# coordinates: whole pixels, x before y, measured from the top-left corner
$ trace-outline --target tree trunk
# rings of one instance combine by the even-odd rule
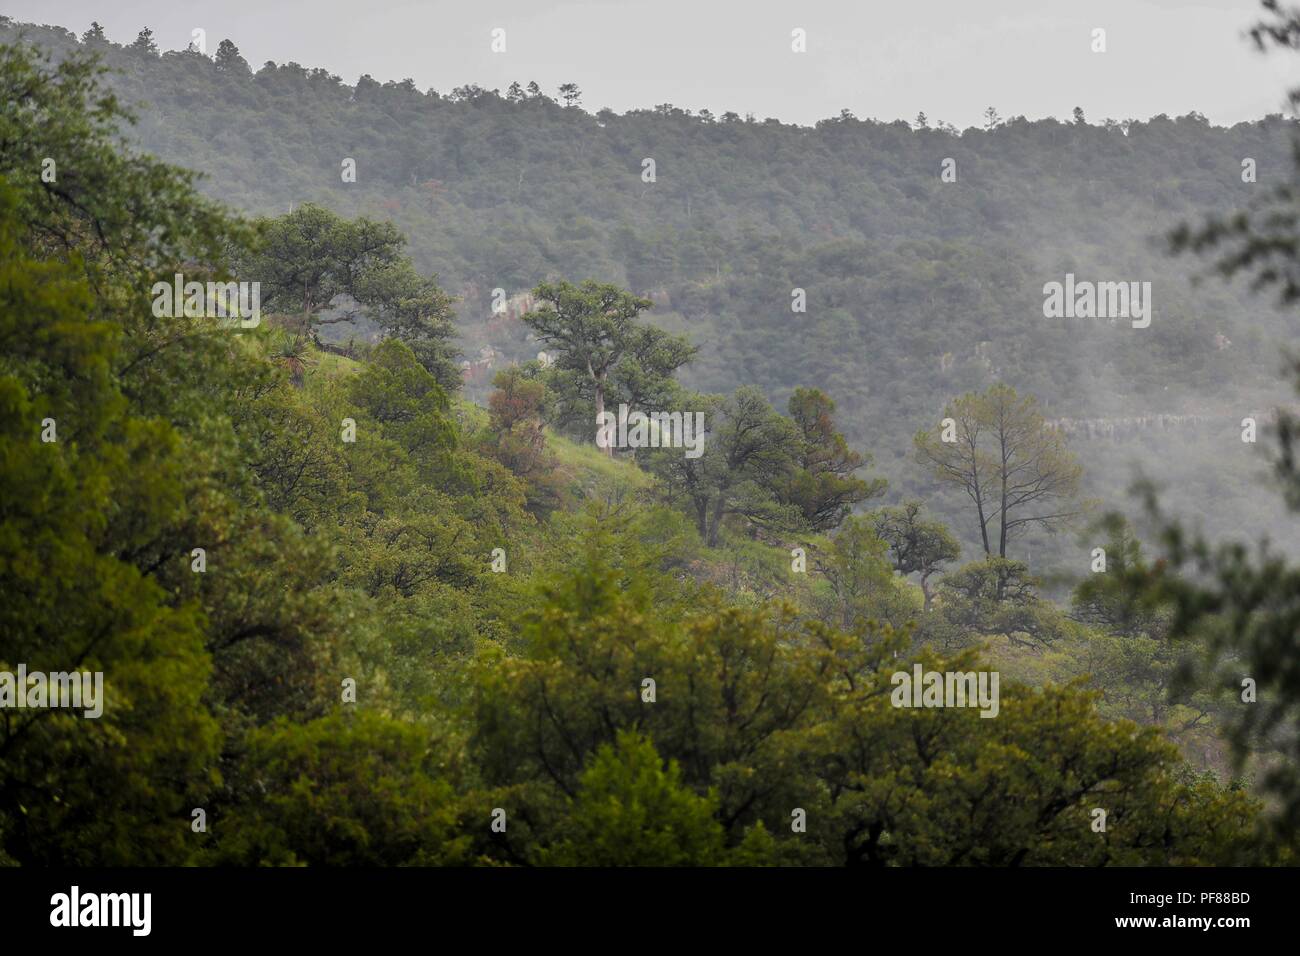
[[[1006,487],[1007,479],[1004,466],[1002,484],[1001,505],[999,514],[1000,526],[999,551],[999,557],[1006,558],[1007,534],[1007,496]]]
[[[1006,500],[1004,495],[1002,501],[1002,509],[1000,513],[1000,536],[999,557],[1006,558],[1007,533]]]
[[[721,493],[714,507],[707,538],[707,543],[709,547],[717,547],[720,531],[721,522],[725,512],[725,498]]]
[[[604,376],[594,377],[595,383],[595,406],[598,426],[598,430],[603,423],[604,403]],[[613,457],[614,449],[614,439],[612,439],[603,450],[608,457]]]
[[[992,555],[988,537],[987,522],[984,512],[982,501],[980,498],[976,498],[977,512],[981,528],[982,541],[986,557],[991,557]]]
[[[1000,483],[1001,501],[999,516],[1000,522],[999,557],[1006,558],[1007,532],[1007,508],[1008,456],[1006,442],[1006,427],[1004,423],[1000,423],[999,430],[999,437],[1001,453]]]

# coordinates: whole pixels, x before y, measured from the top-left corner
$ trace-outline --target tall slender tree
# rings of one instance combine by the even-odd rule
[[[1011,387],[999,382],[981,394],[971,393],[958,398],[947,407],[939,430],[918,432],[914,440],[918,461],[930,467],[935,478],[942,484],[958,488],[970,498],[975,510],[985,555],[1006,558],[1009,543],[1033,525],[1048,530],[1061,530],[1084,513],[1085,507],[1078,499],[1082,469],[1057,432],[1047,427],[1034,396],[1021,396]]]

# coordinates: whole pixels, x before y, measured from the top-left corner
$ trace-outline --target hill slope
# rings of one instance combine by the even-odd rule
[[[1261,462],[1231,426],[1287,397],[1278,377],[1277,346],[1295,331],[1291,321],[1243,290],[1189,281],[1201,265],[1167,258],[1158,239],[1175,224],[1246,203],[1254,190],[1287,175],[1292,124],[1279,117],[1217,129],[1198,116],[1089,124],[1014,119],[991,130],[916,129],[841,116],[809,128],[690,113],[667,105],[621,115],[562,107],[544,95],[514,96],[469,86],[444,94],[363,77],[352,87],[323,70],[269,63],[254,73],[235,55],[218,64],[195,53],[146,53],[103,42],[82,44],[64,29],[5,25],[0,37],[20,33],[60,54],[89,44],[102,52],[122,99],[142,106],[133,138],[170,162],[206,172],[206,191],[249,213],[276,213],[310,200],[349,214],[391,219],[410,239],[413,258],[458,296],[462,347],[485,368],[467,393],[481,399],[493,366],[536,354],[519,322],[490,313],[493,289],[517,296],[545,277],[600,278],[652,295],[656,321],[703,346],[685,382],[711,392],[756,383],[781,403],[796,385],[815,384],[835,397],[845,433],[870,450],[898,493],[930,490],[910,458],[910,436],[935,422],[948,398],[1000,379],[1040,397],[1052,418],[1112,420],[1177,414],[1217,424],[1147,429],[1120,441],[1076,431],[1070,439],[1089,465],[1089,491],[1113,501],[1122,495],[1134,463],[1177,484],[1172,502],[1205,514],[1212,530],[1264,530],[1274,520],[1250,489]],[[1149,329],[1134,329],[1125,320],[1043,318],[1043,285],[1071,273],[1091,281],[1150,281],[1155,312]],[[1073,543],[1029,541],[1025,546],[1062,568],[1076,566]],[[938,502],[958,531],[967,532],[957,501]],[[1255,160],[1259,183],[1242,182],[1245,158]],[[806,291],[806,313],[790,308],[795,289]],[[343,160],[355,160],[356,182],[343,182]],[[955,161],[956,182],[940,180],[946,159]],[[646,159],[654,160],[654,182],[643,180]]]

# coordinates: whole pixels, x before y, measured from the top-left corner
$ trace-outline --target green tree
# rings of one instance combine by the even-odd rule
[[[880,866],[1041,866],[1228,865],[1266,858],[1254,841],[1258,807],[1244,792],[1187,774],[1175,750],[1155,729],[1098,717],[1093,696],[1071,686],[1034,690],[1003,682],[997,719],[985,719],[973,708],[895,708],[877,682],[902,663],[891,662],[874,680],[860,674],[854,690],[838,699],[829,725],[824,779],[830,795],[826,809],[810,815],[842,864]],[[967,672],[980,667],[968,656],[948,659],[921,658],[926,670]],[[1105,833],[1093,830],[1098,808],[1106,813]]]
[[[1254,550],[1237,541],[1216,542],[1161,509],[1154,486],[1144,482],[1137,487],[1158,530],[1159,557],[1150,564],[1136,554],[1114,578],[1129,592],[1125,605],[1169,615],[1168,638],[1198,650],[1194,668],[1182,668],[1174,692],[1220,692],[1233,704],[1224,714],[1240,768],[1256,754],[1277,754],[1282,759],[1264,759],[1260,771],[1261,784],[1277,806],[1271,818],[1283,840],[1291,842],[1300,831],[1300,628],[1300,569],[1263,540]],[[1215,269],[1223,276],[1249,275],[1253,289],[1273,289],[1284,305],[1300,301],[1300,251],[1295,242],[1296,196],[1292,183],[1273,187],[1251,207],[1228,216],[1212,215],[1196,227],[1185,223],[1169,235],[1172,251],[1216,255]],[[1279,492],[1290,512],[1300,509],[1300,418],[1283,408],[1277,419],[1274,471]],[[1275,45],[1292,51],[1300,47],[1300,12],[1283,8],[1276,0],[1262,0],[1269,17],[1250,31],[1261,51]],[[1288,360],[1294,386],[1300,393],[1300,362]],[[1291,103],[1300,102],[1300,91],[1290,91]]]
[[[96,45],[107,44],[108,40],[101,25],[96,21],[92,21],[90,28],[85,31],[81,37],[81,43],[88,45]]]
[[[969,497],[975,510],[985,555],[1006,558],[1009,542],[1033,525],[1051,531],[1064,527],[1084,513],[1077,499],[1082,470],[1058,433],[1047,427],[1033,396],[1021,397],[1010,387],[1000,382],[981,394],[965,394],[945,408],[944,417],[952,426],[917,433],[914,442],[918,461],[929,467],[938,483],[959,489]]]
[[[485,444],[485,450],[528,484],[530,507],[545,512],[559,504],[559,481],[555,471],[557,463],[555,455],[548,451],[544,424],[553,401],[542,380],[529,377],[516,365],[497,373],[493,381],[495,389],[488,398],[489,427]]]
[[[680,766],[672,760],[665,766],[651,741],[625,729],[616,735],[614,745],[602,744],[580,776],[577,794],[566,814],[560,842],[539,852],[539,862],[545,865],[578,866],[706,866],[719,864],[724,852],[724,830],[715,818],[716,798],[712,793],[701,797],[683,784]]]
[[[869,631],[868,622],[887,622],[899,629],[917,616],[919,609],[910,589],[899,587],[886,556],[887,544],[877,536],[869,518],[863,516],[847,518],[832,538],[829,547],[814,552],[814,564],[819,575],[826,580],[830,592],[827,598],[817,601],[821,620],[846,632],[865,633]]]
[[[921,502],[913,500],[896,507],[882,508],[870,513],[876,533],[888,545],[895,569],[903,574],[917,573],[924,596],[925,610],[929,609],[933,596],[928,579],[941,570],[943,565],[960,557],[960,544],[941,522],[925,520],[921,515],[923,506]]]
[[[1105,544],[1107,573],[1089,575],[1074,589],[1070,617],[1088,626],[1086,648],[1080,656],[1080,664],[1092,675],[1107,713],[1167,728],[1175,740],[1186,739],[1191,732],[1210,729],[1225,708],[1216,701],[1211,689],[1190,685],[1184,678],[1194,665],[1197,647],[1170,639],[1169,631],[1172,615],[1169,608],[1149,603],[1125,584],[1137,570],[1146,567],[1142,546],[1127,522],[1117,516],[1108,516],[1099,526],[1109,533]]]
[[[335,715],[301,725],[282,721],[254,732],[249,738],[239,777],[260,789],[220,817],[221,840],[208,854],[212,863],[246,866],[350,866],[453,865],[466,862],[469,840],[459,825],[454,772],[442,744],[420,728],[363,711],[354,715]]]
[[[661,783],[660,759],[680,767],[679,785],[711,803],[729,849],[768,843],[766,859],[802,863],[952,865],[1226,863],[1249,858],[1257,806],[1243,793],[1185,777],[1176,751],[1153,730],[1098,717],[1093,696],[1073,686],[1040,691],[1002,684],[998,719],[988,721],[972,708],[899,708],[891,703],[892,674],[912,668],[899,635],[849,635],[801,617],[793,608],[674,605],[655,596],[651,575],[611,562],[607,528],[581,550],[573,566],[550,574],[522,623],[527,642],[519,656],[487,655],[475,665],[472,745],[491,793],[510,794],[515,822],[490,854],[522,861],[546,834],[565,832],[566,852],[580,853],[574,831],[597,841],[610,831],[645,834],[644,853],[659,852],[661,832],[679,825],[682,804],[703,808]],[[663,795],[663,818],[614,811],[609,792],[627,809],[635,780]],[[639,775],[615,757],[621,735],[634,732],[653,741],[655,757],[644,751]],[[973,653],[943,659],[928,653],[914,660],[930,671],[981,670]],[[808,833],[792,834],[789,825],[793,806],[807,811]],[[1101,806],[1110,814],[1104,839],[1092,829],[1092,809]],[[593,800],[588,772],[602,752],[599,801]],[[605,807],[597,828],[589,818],[593,801]],[[654,679],[655,703],[644,701],[647,676]],[[627,844],[618,859],[637,856]]]
[[[433,473],[448,468],[447,453],[456,446],[457,438],[450,416],[450,404],[445,392],[436,379],[417,359],[412,349],[399,339],[388,339],[375,348],[365,366],[349,383],[349,394],[354,403],[382,426],[386,436],[397,441],[412,459]]]
[[[403,252],[406,240],[391,223],[381,223],[362,218],[351,222],[319,206],[307,204],[284,216],[259,220],[260,240],[253,252],[240,256],[240,274],[256,276],[261,285],[261,303],[264,311],[298,315],[302,330],[310,334],[315,345],[328,351],[342,351],[322,340],[321,329],[365,317],[377,323],[385,333],[406,343],[445,388],[454,390],[460,381],[448,342],[454,333],[451,324],[451,298],[441,291],[434,280],[418,275]]]
[[[142,54],[152,56],[157,56],[160,51],[153,37],[153,31],[149,28],[145,26],[138,34],[136,39],[129,45],[128,49],[138,54]]]
[[[718,545],[725,522],[734,515],[755,527],[778,529],[799,528],[803,517],[797,508],[780,501],[779,490],[788,488],[797,468],[801,442],[795,424],[775,411],[756,387],[742,387],[729,399],[701,397],[683,404],[703,406],[708,429],[701,456],[688,459],[681,449],[662,449],[649,456],[650,466],[663,480],[666,497],[684,508],[693,519],[702,538],[711,548]]]
[[[244,76],[251,73],[249,65],[242,56],[237,46],[229,39],[223,39],[218,46],[214,59],[216,70],[238,76]]]
[[[7,701],[0,727],[0,847],[8,858],[28,865],[175,863],[185,859],[189,800],[204,792],[220,745],[217,725],[202,702],[211,664],[204,647],[201,615],[193,605],[172,606],[170,593],[132,561],[134,554],[184,509],[185,451],[170,424],[134,415],[111,373],[122,333],[95,314],[88,282],[74,265],[34,260],[26,251],[14,194],[0,181],[0,392],[0,594],[0,670],[13,673],[24,663],[29,672],[102,674],[101,714],[43,708],[17,710]]]
[[[566,108],[572,108],[578,106],[581,100],[581,93],[576,83],[566,83],[560,85],[559,92]]]
[[[982,561],[972,562],[946,575],[940,583],[935,601],[936,613],[926,616],[921,633],[923,639],[946,649],[962,648],[980,639],[1001,637],[1013,644],[1030,647],[1051,643],[1062,635],[1065,623],[1053,604],[1039,596],[1037,581],[1023,562],[999,558],[989,558]]]
[[[588,280],[578,287],[566,281],[540,284],[532,294],[542,304],[521,318],[548,348],[557,351],[557,370],[570,373],[583,398],[589,395],[594,405],[595,421],[588,419],[587,426],[593,435],[595,422],[605,413],[607,393],[614,382],[636,402],[661,390],[665,382],[696,353],[683,339],[637,322],[640,312],[651,307],[652,301],[635,296],[615,286]],[[613,456],[612,446],[605,453]]]
[[[789,400],[789,416],[798,430],[800,445],[796,458],[797,470],[781,492],[781,500],[799,509],[808,528],[816,533],[836,528],[856,504],[884,493],[888,482],[881,477],[868,481],[855,476],[858,471],[870,463],[869,458],[849,448],[845,437],[836,430],[833,419],[835,403],[818,389],[797,388]]]

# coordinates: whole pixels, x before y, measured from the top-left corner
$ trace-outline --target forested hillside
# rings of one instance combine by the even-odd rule
[[[417,90],[411,82],[348,81],[308,64],[248,64],[229,40],[213,56],[159,51],[146,34],[142,40],[11,24],[4,29],[60,53],[84,46],[104,56],[110,85],[127,104],[146,104],[131,135],[142,149],[205,175],[201,190],[247,213],[276,215],[309,202],[391,223],[407,238],[413,262],[453,295],[470,397],[484,401],[495,369],[538,353],[513,305],[544,278],[598,279],[627,287],[655,301],[650,320],[700,346],[682,382],[713,393],[753,384],[780,406],[800,384],[816,383],[835,397],[847,437],[867,447],[896,494],[926,494],[968,544],[975,539],[956,502],[929,485],[910,459],[910,436],[934,424],[947,399],[1001,381],[1039,398],[1049,419],[1118,421],[1121,440],[1070,436],[1089,462],[1084,487],[1107,503],[1123,499],[1136,464],[1171,484],[1171,502],[1217,531],[1267,531],[1277,516],[1257,490],[1258,458],[1237,440],[1243,416],[1265,418],[1286,399],[1276,344],[1295,324],[1240,286],[1189,282],[1204,266],[1165,255],[1165,231],[1204,213],[1231,211],[1289,175],[1291,124],[1279,115],[1224,130],[1198,117],[1086,118],[1061,103],[1066,122],[1016,119],[1013,103],[999,104],[984,128],[959,131],[937,119],[884,123],[843,114],[806,129],[756,117],[691,113],[668,104],[620,115],[527,83],[505,90]],[[1155,318],[1146,330],[1102,319],[1045,319],[1042,286],[1068,273],[1081,279],[1151,281]],[[1088,553],[1074,541],[1030,536],[1021,553],[1045,569],[1079,574]],[[1124,419],[1165,417],[1153,427],[1125,431]],[[492,293],[499,288],[513,304],[495,315]],[[795,289],[805,290],[806,312],[791,311]],[[1253,159],[1257,183],[1242,182],[1245,159]],[[944,160],[954,159],[955,182],[941,181]],[[340,175],[345,159],[355,163],[355,182]],[[654,182],[642,179],[645,159],[654,160]]]
[[[1295,421],[1279,371],[1293,316],[1240,287],[1187,282],[1206,262],[1171,258],[1150,237],[1247,201],[1243,157],[1266,178],[1289,176],[1289,124],[1276,118],[1223,131],[1192,117],[1117,124],[1005,122],[963,132],[838,118],[811,129],[672,110],[594,115],[527,89],[433,94],[272,65],[254,73],[228,42],[214,53],[158,53],[147,32],[125,49],[96,34],[5,24],[0,60],[0,865],[997,865],[1214,865],[1293,863],[1300,824],[1300,658],[1294,652],[1300,572],[1270,550],[1210,545],[1149,502],[1145,539],[1125,517],[1123,452],[1182,478],[1164,506],[1192,505],[1239,538],[1300,502]],[[1153,323],[1045,319],[1042,286],[1067,274],[1153,283]],[[12,702],[26,673],[95,672],[104,680],[101,714]],[[921,699],[921,672],[982,681],[979,705]],[[1271,285],[1284,271],[1263,243],[1231,266]],[[625,407],[655,413],[611,441],[600,416]],[[228,282],[252,311],[213,311],[214,288]],[[1251,234],[1185,236],[1211,252]],[[1272,462],[1282,496],[1247,484]],[[1243,443],[1241,419],[1254,414],[1262,440]]]

